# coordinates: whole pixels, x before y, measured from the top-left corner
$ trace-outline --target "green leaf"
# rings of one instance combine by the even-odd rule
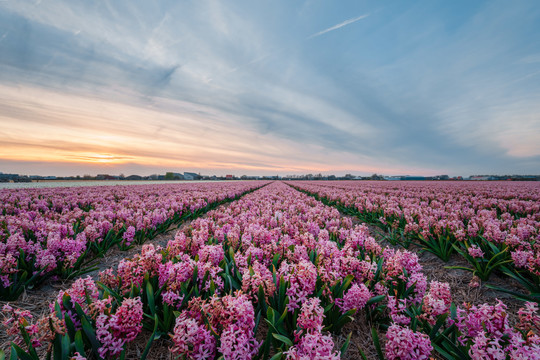
[[[287,337],[279,334],[275,334],[274,332],[273,337],[289,346],[292,346],[293,344],[291,340]]]
[[[366,306],[368,306],[374,304],[383,300],[384,298],[385,300],[385,295],[379,295],[371,298],[367,301]]]
[[[359,346],[357,346],[357,349],[359,353],[362,358],[362,360],[368,360],[367,356],[365,354]]]
[[[540,293],[532,293],[528,295],[510,290],[500,287],[489,284],[484,285],[488,288],[507,293],[520,300],[540,303]]]
[[[333,332],[337,334],[338,334],[343,326],[349,322],[353,321],[355,319],[351,316],[356,313],[356,309],[351,309],[339,317],[337,321],[333,324],[332,331]]]
[[[267,318],[273,325],[275,322],[275,315],[274,311],[272,307],[269,307],[267,311]]]
[[[354,278],[355,277],[351,274],[350,274],[346,276],[343,282],[338,290],[340,297],[343,293],[349,286]]]
[[[74,337],[75,335],[75,327],[70,317],[71,316],[66,316],[64,320],[65,320],[66,328],[70,337]]]
[[[155,314],[156,309],[155,305],[154,294],[153,288],[150,282],[151,281],[147,281],[146,286],[146,288],[148,304],[151,314],[153,317]]]
[[[97,285],[104,290],[108,291],[113,297],[119,301],[121,301],[123,300],[123,296],[114,291],[113,290],[102,283],[100,282],[96,282]]]
[[[352,334],[352,332],[350,332],[346,339],[345,343],[342,346],[340,350],[341,354],[341,357],[344,357],[348,349],[348,345],[349,346]]]
[[[13,343],[11,345],[11,358],[13,358],[13,354],[16,354],[15,360],[17,357],[23,360],[39,360],[39,358],[34,358],[31,356],[25,351],[17,345]]]
[[[98,350],[101,346],[101,345],[97,339],[94,330],[86,318],[82,318],[81,321],[83,329],[84,332],[90,342],[92,349],[95,354],[98,354]]]
[[[285,307],[285,308],[277,323],[280,324],[283,322],[288,312],[287,307]]]
[[[473,272],[474,270],[475,269],[465,267],[463,266],[446,266],[443,268],[450,269],[457,269]]]
[[[453,360],[457,358],[456,356],[452,355],[436,344],[432,344],[433,348],[446,359],[449,360]]]
[[[69,336],[65,335],[63,336],[62,337],[61,345],[62,347],[62,359],[66,359],[69,358],[70,354],[70,348],[71,342]]]
[[[325,307],[323,313],[326,314],[333,308],[334,304],[335,303],[331,303]]]
[[[77,303],[75,303],[75,310],[77,314],[80,318],[86,318],[86,313],[85,315],[84,311],[81,306]]]
[[[381,346],[379,341],[379,337],[377,331],[373,326],[371,329],[372,337],[377,353],[379,360],[385,360],[384,356],[382,352]]]
[[[433,327],[429,335],[429,336],[432,340],[437,333],[441,326],[445,323],[447,316],[440,316],[437,320],[437,321]]]
[[[58,319],[62,319],[63,318],[60,306],[58,302],[59,301],[55,301],[55,312]]]
[[[75,333],[75,342],[74,340],[76,350],[81,356],[86,357],[86,355],[84,349],[84,344],[81,330],[80,330]]]
[[[280,256],[279,252],[278,254],[277,252],[273,257],[273,259],[272,264],[276,267],[278,267]]]
[[[152,344],[156,337],[157,332],[158,328],[158,323],[159,323],[157,314],[154,317],[155,324],[154,322],[154,329],[152,334],[149,340],[146,345],[144,350],[141,356],[141,360],[145,360],[150,350]]]
[[[279,352],[275,354],[270,360],[279,360],[283,357],[283,353],[281,352]]]

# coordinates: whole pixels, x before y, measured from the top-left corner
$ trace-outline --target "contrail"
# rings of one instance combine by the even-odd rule
[[[320,36],[324,34],[338,29],[368,17],[371,14],[367,14],[354,18],[350,19],[331,27],[311,35],[306,39],[309,39]]]
[[[366,14],[342,22],[338,24],[326,29],[311,35],[303,40],[306,40],[320,36],[324,34],[338,29],[368,17],[371,14]],[[245,67],[255,64],[264,60],[271,56],[272,56],[287,49],[289,47],[285,47],[269,53],[268,53],[242,65],[236,67],[219,75],[222,76],[227,75],[235,72]],[[212,82],[214,77],[207,79],[207,82]]]

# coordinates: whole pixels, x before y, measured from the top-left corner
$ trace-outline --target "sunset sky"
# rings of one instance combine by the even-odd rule
[[[330,1],[210,1],[206,0],[136,1],[0,0],[0,171],[32,175],[139,174],[192,171],[207,174],[287,174],[318,173],[458,175],[485,174],[540,174],[540,1]]]

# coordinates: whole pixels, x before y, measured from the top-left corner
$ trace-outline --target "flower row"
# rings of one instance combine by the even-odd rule
[[[428,359],[435,351],[447,358],[483,359],[487,352],[515,358],[537,359],[540,352],[540,319],[534,306],[530,304],[520,314],[521,323],[515,328],[509,325],[503,304],[474,306],[454,306],[448,284],[428,281],[414,253],[382,247],[369,235],[366,228],[340,216],[338,211],[281,183],[273,183],[194,221],[163,248],[144,245],[141,253],[131,259],[122,260],[117,268],[101,272],[99,282],[81,278],[69,289],[60,293],[48,316],[33,323],[28,315],[16,309],[5,309],[12,315],[6,320],[10,333],[22,332],[23,336],[12,347],[11,351],[37,360],[40,347],[47,349],[59,359],[82,359],[91,355],[98,358],[123,358],[129,350],[129,345],[145,328],[151,336],[140,358],[146,357],[156,339],[168,334],[172,342],[170,351],[182,358],[205,359],[268,359],[272,354],[272,359],[337,359],[347,350],[348,340],[338,350],[331,335],[341,333],[351,321],[365,321],[373,327],[372,336],[381,356],[390,359]],[[384,351],[379,345],[377,328],[385,334]]]
[[[487,280],[492,272],[497,271],[518,280],[530,293],[520,297],[540,301],[540,185],[534,182],[502,183],[497,182],[481,183],[425,182],[327,182],[323,183],[303,182],[291,182],[294,186],[369,223],[378,225],[389,233],[387,239],[393,243],[408,247],[411,242],[447,261],[453,253],[458,253],[471,264],[463,269],[471,271],[483,280]]]
[[[32,286],[51,276],[72,277],[84,271],[84,262],[103,254],[111,247],[118,244],[123,251],[135,243],[142,243],[187,217],[195,217],[223,201],[235,199],[242,194],[262,185],[256,182],[233,183],[168,184],[164,185],[119,186],[39,189],[0,190],[0,299],[16,299],[25,287]]]

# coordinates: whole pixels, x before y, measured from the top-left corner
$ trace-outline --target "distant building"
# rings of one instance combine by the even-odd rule
[[[124,178],[127,180],[142,180],[143,178],[142,176],[138,175],[131,175]]]
[[[422,176],[404,176],[400,179],[403,180],[411,181],[414,180],[426,180],[426,178]]]
[[[488,176],[470,176],[469,179],[470,180],[478,181],[485,180],[489,180],[490,177]]]
[[[385,175],[384,180],[391,181],[395,181],[402,180],[402,176],[386,176]]]
[[[434,180],[448,180],[451,178],[447,175],[438,175],[434,177]]]
[[[229,180],[233,180],[233,175],[226,175],[226,179]]]
[[[10,174],[0,173],[0,182],[9,182],[14,180],[14,179],[19,177],[19,175],[17,174]]]
[[[171,172],[167,172],[165,175],[165,180],[184,180],[184,175],[183,175],[179,173]]]
[[[185,180],[197,180],[201,177],[198,174],[190,172],[184,172],[184,174],[183,175]]]
[[[119,178],[118,176],[106,174],[99,174],[96,176],[96,180],[118,180]]]
[[[25,175],[14,174],[10,174],[0,173],[0,182],[31,182],[31,178]]]

